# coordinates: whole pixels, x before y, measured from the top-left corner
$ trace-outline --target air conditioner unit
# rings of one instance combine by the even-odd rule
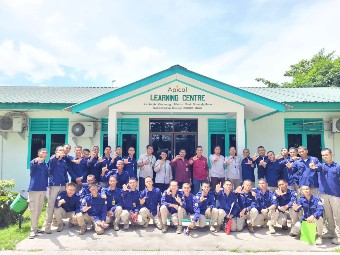
[[[340,132],[340,118],[333,118],[332,121],[332,132]]]
[[[0,116],[0,131],[5,132],[20,132],[20,134],[23,130],[23,117],[21,116]]]
[[[74,122],[72,123],[71,124],[71,133],[72,133],[74,137],[94,137],[95,131],[95,126],[94,122]]]

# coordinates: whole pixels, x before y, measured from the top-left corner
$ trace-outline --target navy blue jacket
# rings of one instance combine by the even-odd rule
[[[295,190],[290,190],[288,189],[286,193],[281,196],[280,196],[276,193],[275,193],[277,197],[278,206],[284,206],[288,205],[288,208],[291,208],[293,203],[296,202],[297,198],[297,194],[296,194]]]
[[[89,184],[87,183],[83,183],[82,185],[82,189],[80,190],[78,194],[80,198],[81,199],[85,198],[85,197],[90,195],[91,194],[89,188]],[[101,188],[99,185],[98,190],[99,194],[101,192]]]
[[[101,198],[100,194],[99,192],[97,197],[93,197],[92,195],[86,196],[86,197],[82,199],[81,208],[81,212],[86,213],[88,213],[89,216],[93,216],[94,217],[94,221],[104,221],[106,220],[107,210],[107,203],[105,199]],[[91,207],[87,212],[83,212],[83,209],[86,205]]]
[[[319,219],[319,217],[322,217],[324,208],[320,198],[311,195],[311,197],[309,201],[304,197],[301,197],[298,202],[297,204],[299,205],[303,205],[299,208],[298,212],[299,211],[302,209],[304,214],[303,215],[302,220],[305,220],[312,215],[317,219]]]
[[[196,212],[195,209],[194,204],[199,202],[196,200],[196,196],[193,194],[191,192],[187,198],[183,192],[182,199],[182,207],[186,210],[187,214],[193,214],[197,213],[199,214],[200,212],[198,207],[196,207]]]
[[[158,206],[160,206],[161,202],[161,198],[162,196],[161,191],[157,188],[153,187],[152,191],[149,191],[146,187],[140,194],[140,198],[146,198],[145,201],[145,202],[142,206],[142,207],[146,207],[151,213],[154,216],[156,216],[158,212]]]
[[[96,179],[96,182],[99,182],[101,179],[101,175],[102,169],[99,169],[98,165],[96,165],[97,161],[98,161],[98,157],[94,157],[91,162],[89,157],[88,161],[87,159],[88,175],[94,175]]]
[[[340,197],[340,165],[334,162],[330,163],[332,164],[328,164],[326,163],[320,164],[318,171],[319,183],[319,191],[321,194],[325,194],[333,196]]]
[[[113,162],[110,161],[109,165],[108,166],[109,170],[116,169],[117,169],[117,164],[118,160],[122,160],[122,158],[123,157],[119,156],[115,158]]]
[[[252,208],[256,208],[257,206],[256,200],[254,196],[253,196],[251,191],[247,193],[245,193],[243,192],[238,194],[238,202],[241,212],[245,207],[247,210],[248,213]]]
[[[110,177],[110,176],[115,175],[117,178],[117,187],[121,189],[122,189],[123,184],[127,184],[129,182],[129,178],[130,178],[127,172],[123,170],[121,173],[122,174],[119,174],[117,169],[113,169],[111,170],[107,170],[104,175],[104,176],[101,177],[101,181],[104,182],[108,182]]]
[[[64,199],[66,201],[61,206],[66,212],[70,212],[74,211],[77,213],[81,212],[80,211],[80,199],[79,195],[75,194],[74,195],[70,197],[68,196],[66,191],[63,191],[59,193],[55,202],[55,208],[59,208],[58,204],[60,200]]]
[[[254,175],[255,162],[249,157],[243,159],[241,163],[242,169],[242,179],[244,180],[248,179],[252,181],[253,182],[255,182],[255,173]],[[251,163],[253,164],[246,164],[248,161],[248,159],[253,162]]]
[[[175,208],[168,206],[171,204],[175,204],[179,206],[181,205],[176,201],[175,197],[177,196],[182,197],[182,192],[178,190],[174,197],[172,194],[168,195],[166,190],[163,192],[161,200],[161,205],[165,205],[171,214],[177,213],[177,210]]]
[[[280,163],[283,173],[283,177],[287,182],[289,186],[295,186],[293,185],[298,184],[298,179],[299,179],[295,173],[290,169],[286,167],[287,162],[294,163],[294,160],[289,157],[285,159],[280,159]]]
[[[299,185],[300,187],[306,185],[306,186],[310,186],[312,188],[317,188],[319,187],[317,170],[313,170],[309,168],[309,165],[313,160],[316,166],[317,165],[319,164],[319,160],[317,158],[313,157],[308,157],[307,161],[306,162],[302,159],[301,158],[297,160],[293,163],[292,170],[292,172],[297,174],[299,178]]]
[[[255,161],[258,171],[258,179],[263,178],[265,178],[266,171],[266,167],[265,169],[264,167],[260,165],[260,161],[263,160],[267,163],[269,162],[268,157],[266,156],[263,157],[259,156]]]
[[[124,159],[122,160],[127,159],[129,160],[127,161],[131,163],[125,164],[124,165],[124,169],[129,175],[131,177],[137,178],[137,161],[133,158],[128,157],[130,156],[126,156],[122,158]]]
[[[110,209],[113,213],[117,207],[118,206],[122,206],[122,191],[118,188],[117,187],[113,190],[109,188],[111,187],[106,187],[108,188],[103,188],[101,191],[101,195],[106,195],[107,207],[108,212]]]
[[[87,160],[89,159],[82,158],[79,164],[73,163],[75,162],[70,162],[68,169],[68,172],[71,177],[71,182],[76,183],[76,179],[80,177],[82,177],[84,182],[86,181],[87,173],[88,175],[88,171]],[[76,160],[78,160],[78,158],[73,158]]]
[[[49,161],[48,164],[49,182],[49,186],[66,186],[64,185],[68,182],[67,167],[67,163],[65,157],[61,159],[58,159],[54,156],[52,156]]]
[[[277,208],[277,198],[276,193],[272,193],[272,192],[268,190],[263,195],[260,189],[256,189],[256,202],[257,208],[256,208],[260,213],[262,209],[265,209],[271,206],[271,205],[275,205]]]
[[[96,162],[94,166],[95,170],[96,168],[97,170],[100,174],[100,176],[98,182],[105,182],[102,178],[102,168],[106,166],[108,167],[108,170],[112,159],[111,157],[108,158],[104,155],[102,158],[103,160],[104,161],[100,163],[99,161]]]
[[[223,189],[223,187],[217,194],[216,192],[217,204],[217,208],[219,209],[223,209],[228,216],[229,213],[234,216],[238,214],[239,214],[240,210],[237,199],[238,199],[238,195],[231,191],[228,196]],[[232,206],[233,204],[233,208],[231,208]]]
[[[140,210],[140,203],[139,199],[140,197],[140,193],[138,190],[134,191],[129,190],[125,191],[122,191],[123,205],[123,210],[131,211],[135,213],[138,213]]]
[[[196,221],[200,218],[199,217],[200,214],[205,215],[206,210],[209,208],[211,208],[211,209],[216,207],[214,196],[215,195],[211,192],[209,192],[207,196],[203,196],[206,198],[208,198],[202,202],[200,202],[200,197],[202,196],[202,192],[201,191],[196,194],[195,202],[196,201],[198,201],[194,204],[194,208],[195,214],[193,220]],[[197,210],[198,207],[199,210]],[[198,212],[199,211],[199,214]]]
[[[280,163],[277,159],[273,162],[272,163],[269,159],[266,166],[265,178],[266,178],[268,185],[268,186],[273,187],[277,187],[277,182],[278,180],[283,178],[283,175]]]
[[[28,192],[33,191],[45,191],[47,190],[48,182],[48,167],[46,163],[45,162],[41,163],[34,163],[34,159],[30,163],[30,181],[28,189]]]

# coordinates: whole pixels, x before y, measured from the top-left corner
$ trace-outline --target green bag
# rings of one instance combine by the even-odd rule
[[[310,244],[315,244],[316,240],[316,224],[314,223],[309,223],[306,221],[302,221],[301,226],[301,231],[300,240],[306,242]]]

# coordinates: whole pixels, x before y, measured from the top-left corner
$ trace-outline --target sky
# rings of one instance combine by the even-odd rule
[[[123,86],[178,64],[190,70],[234,86],[243,87],[264,86],[254,80],[258,77],[263,77],[274,82],[290,81],[282,74],[301,59],[309,59],[323,47],[328,52],[335,50],[336,55],[340,55],[340,19],[339,15],[340,1],[334,0],[240,0],[236,1],[218,0],[100,0],[93,1],[85,0],[78,1],[60,0],[0,0],[0,85],[6,86]]]

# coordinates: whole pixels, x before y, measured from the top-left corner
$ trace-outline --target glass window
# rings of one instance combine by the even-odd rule
[[[179,150],[181,149],[185,149],[186,151],[186,158],[188,159],[195,155],[196,154],[195,149],[196,151],[196,135],[193,135],[185,134],[183,135],[175,135],[175,154],[174,156],[179,154]]]
[[[321,153],[322,147],[321,134],[307,134],[307,144],[308,154],[312,156],[317,157],[320,161],[322,160]]]
[[[169,159],[172,158],[172,135],[170,134],[160,135],[156,134],[158,135],[152,135],[151,138],[151,143],[154,149],[154,154],[158,160],[161,153],[161,151],[166,150],[168,151],[168,157]]]
[[[44,148],[46,148],[46,135],[44,134],[32,134],[31,143],[31,151],[30,160],[31,160],[37,157],[37,153],[39,149]]]
[[[173,132],[174,128],[173,125],[173,120],[150,120],[150,132]]]
[[[230,134],[229,137],[229,146],[228,151],[231,146],[232,146],[236,148],[236,134]]]
[[[226,155],[225,152],[225,134],[211,134],[210,137],[211,141],[210,148],[210,153],[213,154],[214,154],[214,147],[216,146],[220,146],[221,150],[221,155]]]
[[[104,155],[104,151],[107,146],[108,146],[108,134],[103,134],[102,139],[102,146],[101,150],[102,148],[102,152]],[[116,148],[112,148],[113,152],[115,149]]]
[[[50,151],[50,155],[53,155],[54,154],[57,147],[60,146],[64,145],[65,144],[65,140],[66,136],[65,134],[52,134],[51,137]]]
[[[174,131],[177,132],[197,132],[198,128],[198,121],[196,120],[175,120],[174,123]]]
[[[302,145],[302,134],[288,134],[288,150],[290,147],[294,147],[297,148]]]
[[[135,134],[123,134],[122,137],[122,142],[123,156],[128,155],[128,150],[130,147],[134,147],[136,151],[137,145],[137,135]],[[136,154],[135,157],[136,159]]]

